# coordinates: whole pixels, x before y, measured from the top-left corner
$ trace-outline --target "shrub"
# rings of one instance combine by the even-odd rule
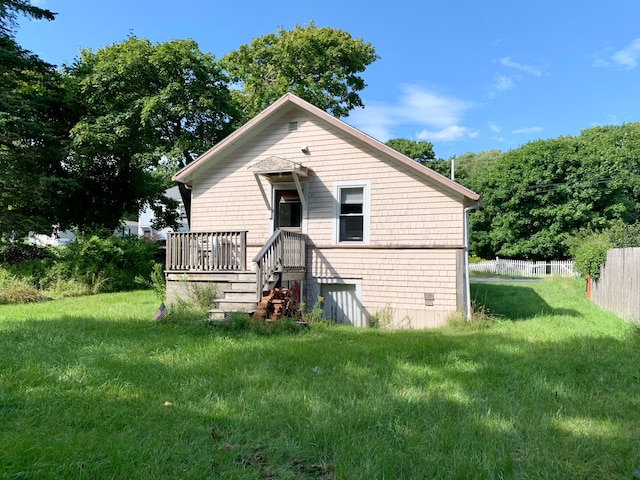
[[[609,231],[610,238],[613,248],[617,248],[640,247],[640,222],[636,222],[635,224],[618,224],[612,227]]]
[[[477,254],[473,254],[469,256],[469,263],[473,264],[480,263],[486,261],[486,260],[476,255]]]
[[[619,248],[640,247],[640,221],[633,224],[626,224],[622,222],[617,222],[607,230],[601,232],[585,231],[581,231],[577,233],[574,239],[569,245],[570,253],[574,261],[575,268],[584,276],[589,275],[595,280],[599,279],[601,265],[605,263],[607,251],[612,248]]]
[[[584,276],[590,275],[595,280],[599,279],[601,265],[605,262],[607,251],[613,246],[610,239],[609,233],[605,231],[597,233],[594,232],[581,234],[570,246],[570,252],[573,259],[575,268]]]
[[[79,236],[61,250],[61,256],[50,271],[50,280],[54,281],[60,278],[73,279],[91,287],[92,293],[121,291],[139,288],[141,278],[149,283],[155,253],[158,245],[145,239],[131,236],[125,237],[118,237],[110,236],[103,238],[94,235],[89,237]]]
[[[370,328],[388,328],[392,325],[395,312],[389,303],[385,307],[377,311],[370,316],[369,323]]]
[[[150,277],[151,287],[155,294],[158,299],[162,301],[166,298],[166,279],[164,271],[165,265],[161,263],[154,263],[151,273]]]
[[[0,264],[14,264],[29,260],[36,260],[50,257],[48,248],[23,243],[9,242],[4,241],[0,243]]]

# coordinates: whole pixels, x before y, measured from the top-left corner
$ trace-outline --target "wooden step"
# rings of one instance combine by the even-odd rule
[[[253,312],[256,308],[257,303],[254,297],[252,301],[236,299],[219,299],[215,302],[216,304],[216,309],[220,309],[229,312]]]

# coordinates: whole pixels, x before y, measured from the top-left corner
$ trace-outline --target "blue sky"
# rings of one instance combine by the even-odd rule
[[[197,41],[202,51],[212,53],[217,58],[256,37],[312,21],[318,25],[341,29],[374,45],[380,58],[362,74],[368,86],[360,94],[366,107],[353,112],[344,120],[381,141],[399,137],[433,142],[436,155],[441,158],[493,149],[506,151],[532,140],[579,134],[581,129],[640,120],[640,2],[636,0],[612,0],[597,3],[572,0],[471,1],[397,0],[393,2],[356,2],[349,0],[329,0],[306,2],[285,0],[237,2],[138,0],[100,2],[93,0],[35,0],[35,4],[59,13],[55,21],[21,21],[17,36],[18,43],[55,65],[72,63],[80,48],[97,48],[126,39],[129,33],[156,42],[189,37]]]

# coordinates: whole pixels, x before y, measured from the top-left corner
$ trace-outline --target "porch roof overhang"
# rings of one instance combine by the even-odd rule
[[[249,167],[253,172],[268,211],[272,211],[271,203],[266,193],[261,177],[266,179],[270,183],[275,183],[293,180],[304,211],[307,211],[306,199],[305,199],[300,181],[308,177],[310,170],[299,163],[294,162],[275,156],[271,156]]]

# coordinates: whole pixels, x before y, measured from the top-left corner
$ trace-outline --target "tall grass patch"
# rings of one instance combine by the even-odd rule
[[[5,279],[0,284],[0,301],[7,303],[16,303],[100,293],[149,288],[154,285],[151,273],[162,274],[162,269],[154,269],[154,257],[158,247],[154,242],[136,237],[114,237],[80,236],[65,246],[41,248],[29,245],[4,244],[0,249],[0,276]]]

